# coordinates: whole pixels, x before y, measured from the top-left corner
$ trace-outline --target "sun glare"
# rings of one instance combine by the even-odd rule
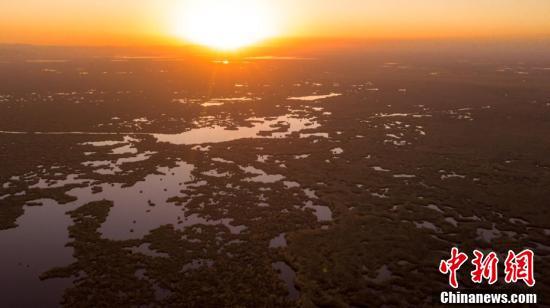
[[[276,34],[274,12],[267,6],[267,1],[257,0],[188,0],[176,18],[177,22],[175,27],[176,34],[180,37],[193,42],[199,44],[222,50],[233,50],[253,44]]]

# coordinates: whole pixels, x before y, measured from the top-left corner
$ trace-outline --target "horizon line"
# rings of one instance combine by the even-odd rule
[[[423,42],[465,42],[488,43],[509,42],[520,41],[545,42],[550,43],[550,34],[546,35],[514,36],[479,36],[469,37],[465,36],[427,37],[366,37],[322,36],[290,36],[267,38],[242,49],[252,49],[260,47],[267,47],[275,43],[287,43],[295,41],[306,41],[318,43],[376,43]],[[23,42],[0,41],[0,46],[58,47],[75,48],[120,48],[161,47],[174,47],[209,48],[198,44],[182,40],[172,39],[161,39],[150,42],[139,42],[139,40],[130,40],[125,43],[100,43],[102,42],[86,44]]]

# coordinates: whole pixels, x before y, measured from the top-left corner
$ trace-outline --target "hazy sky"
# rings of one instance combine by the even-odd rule
[[[550,37],[550,0],[268,0],[255,0],[269,6],[282,36],[392,38],[497,37]],[[119,44],[176,41],[173,27],[175,20],[184,15],[181,11],[182,5],[187,0],[1,0],[0,5],[0,43],[71,44]]]

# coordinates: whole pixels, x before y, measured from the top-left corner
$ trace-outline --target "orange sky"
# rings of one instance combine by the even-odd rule
[[[288,37],[296,36],[389,39],[479,37],[550,37],[550,0],[331,0],[255,0],[269,7],[277,24],[279,36]],[[181,9],[186,0],[49,0],[0,1],[0,43],[60,44],[65,45],[115,45],[184,42],[182,38],[175,35],[174,25],[177,19],[182,17]]]

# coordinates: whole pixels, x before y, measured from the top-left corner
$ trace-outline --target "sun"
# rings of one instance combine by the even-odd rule
[[[187,0],[178,14],[175,30],[177,36],[198,44],[221,50],[233,50],[248,46],[275,35],[276,31],[274,13],[265,0]]]

